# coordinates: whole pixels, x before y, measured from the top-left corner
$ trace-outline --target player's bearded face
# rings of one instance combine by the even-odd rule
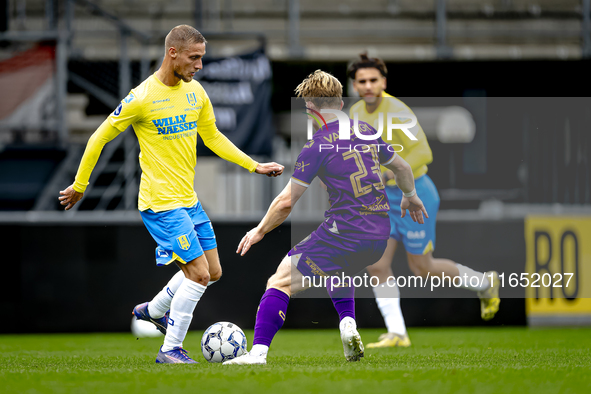
[[[196,43],[188,46],[181,51],[176,53],[176,57],[173,61],[173,65],[174,75],[185,82],[190,82],[198,71],[202,69],[202,58],[205,53],[205,43]]]
[[[382,76],[379,70],[375,68],[362,68],[356,71],[354,83],[353,81],[354,88],[365,101],[369,104],[374,103],[382,94],[386,87],[386,78]]]

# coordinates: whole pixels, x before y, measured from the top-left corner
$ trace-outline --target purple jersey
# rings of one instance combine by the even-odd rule
[[[339,140],[339,121],[332,122],[318,130],[312,139],[306,143],[296,162],[292,182],[308,187],[317,175],[327,187],[330,207],[325,213],[326,221],[320,226],[335,234],[362,239],[388,239],[391,225],[388,217],[389,203],[385,193],[380,171],[380,164],[384,165],[390,163],[395,157],[392,147],[384,142],[381,137],[370,140],[361,140],[353,133],[353,121],[350,120],[351,132],[350,140]],[[368,124],[360,121],[359,126],[360,133],[366,135],[376,135],[376,130]]]

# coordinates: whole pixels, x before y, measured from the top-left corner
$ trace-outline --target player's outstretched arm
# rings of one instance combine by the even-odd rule
[[[74,183],[64,190],[60,191],[60,195],[59,199],[62,206],[65,206],[65,210],[71,209],[83,196],[87,186],[91,174],[97,162],[101,152],[105,144],[113,139],[120,134],[120,130],[110,124],[107,118],[90,138],[88,142],[77,172]]]
[[[414,182],[414,179],[410,165],[403,159],[397,155],[392,162],[385,167],[393,171],[396,183],[403,192],[403,197],[401,203],[401,217],[405,217],[407,208],[409,210],[412,220],[421,224],[425,223],[424,222],[423,214],[428,219],[428,214],[422,202],[416,193]]]
[[[221,158],[239,165],[247,169],[251,172],[255,172],[259,174],[264,174],[270,177],[275,177],[281,175],[284,167],[281,165],[273,162],[269,163],[258,163],[251,158],[239,149],[223,134],[219,131],[214,123],[209,123],[200,127],[199,132],[206,146]]]
[[[269,232],[284,222],[291,212],[292,208],[307,188],[289,181],[283,191],[274,199],[265,216],[261,221],[258,226],[249,231],[243,238],[240,243],[236,252],[243,256],[249,250],[251,246],[257,243]]]

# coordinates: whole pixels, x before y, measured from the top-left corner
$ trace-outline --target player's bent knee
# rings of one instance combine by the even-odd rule
[[[194,270],[189,270],[185,271],[185,276],[190,280],[200,284],[204,286],[208,286],[207,285],[211,279],[210,273],[206,271],[208,270],[198,269],[192,269]]]
[[[209,273],[205,273],[201,274],[197,274],[194,279],[190,279],[206,287],[210,280],[210,276]]]
[[[220,269],[209,273],[210,275],[210,281],[217,281],[221,278],[222,274],[222,272],[221,267]]]
[[[275,285],[277,284],[276,275],[274,275],[270,277],[267,282],[266,289],[268,289],[272,287],[276,287]]]
[[[273,288],[284,289],[286,282],[286,280],[276,273],[276,274],[272,275],[267,282],[267,286],[266,289]]]

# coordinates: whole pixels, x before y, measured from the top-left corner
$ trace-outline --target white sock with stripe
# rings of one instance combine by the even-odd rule
[[[148,307],[148,312],[151,317],[157,319],[163,317],[170,308],[172,300],[174,296],[185,277],[183,272],[179,271],[174,275],[163,289],[149,302]]]
[[[172,300],[170,313],[167,331],[162,348],[163,352],[169,351],[176,347],[181,347],[190,325],[195,307],[205,291],[207,287],[185,278],[182,282]]]
[[[163,317],[170,308],[173,297],[185,277],[182,271],[178,271],[167,284],[148,304],[148,312],[151,317],[156,319]],[[209,281],[207,287],[208,287],[214,284],[219,280]]]
[[[400,292],[398,286],[394,281],[389,283],[383,283],[373,288],[373,290],[376,300],[377,305],[384,319],[388,332],[403,335],[407,334],[404,318],[401,311],[400,304]],[[395,286],[389,286],[393,284]]]

